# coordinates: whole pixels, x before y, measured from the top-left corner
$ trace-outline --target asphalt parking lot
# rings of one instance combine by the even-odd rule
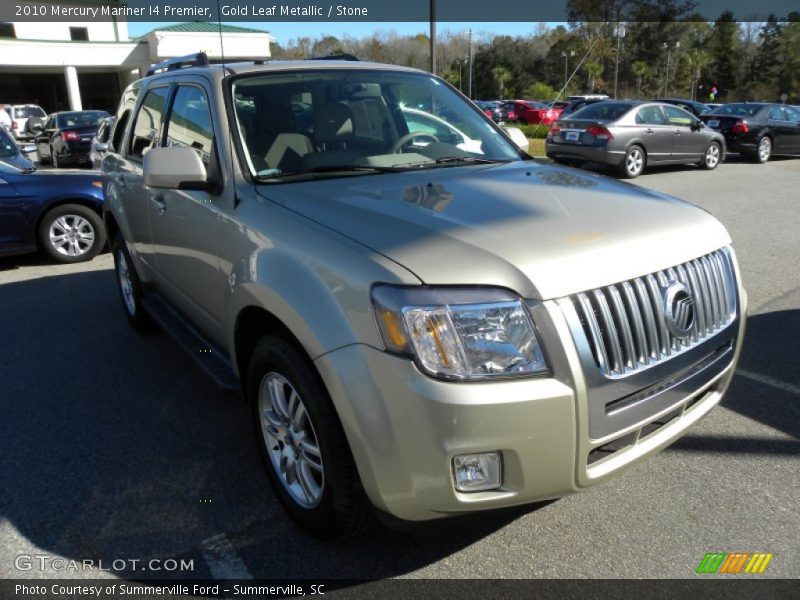
[[[36,256],[0,259],[0,488],[0,578],[63,576],[53,569],[18,571],[15,556],[41,554],[78,560],[193,559],[193,570],[175,574],[188,577],[453,578],[608,577],[632,578],[691,577],[706,551],[770,552],[775,555],[763,577],[800,577],[800,382],[798,340],[800,336],[800,160],[778,159],[761,166],[733,159],[710,174],[688,166],[645,173],[635,183],[687,199],[717,216],[731,231],[749,297],[749,316],[744,354],[731,389],[722,406],[668,450],[609,483],[544,506],[451,524],[423,537],[376,528],[358,538],[336,543],[321,543],[295,528],[273,497],[258,459],[247,410],[242,401],[218,392],[164,334],[138,335],[125,322],[115,287],[111,257],[107,252],[84,266],[55,266]],[[113,574],[123,577],[157,577],[174,574],[125,567]],[[94,570],[82,576],[112,576]]]

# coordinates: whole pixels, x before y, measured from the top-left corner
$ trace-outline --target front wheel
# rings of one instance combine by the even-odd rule
[[[306,530],[323,539],[334,539],[356,534],[372,521],[371,506],[362,488],[350,449],[330,398],[313,366],[306,357],[284,338],[271,335],[263,338],[254,349],[247,375],[246,396],[253,409],[260,453],[273,489],[284,508],[293,520]]]
[[[717,167],[721,159],[721,146],[716,142],[711,142],[708,147],[701,162],[701,167],[706,170],[712,170]]]
[[[56,207],[46,214],[40,225],[39,232],[40,247],[52,258],[63,263],[75,263],[91,260],[102,250],[106,240],[103,224],[98,214],[93,210],[81,205],[68,204]]]
[[[641,146],[633,145],[627,150],[621,166],[622,175],[626,178],[631,179],[638,177],[643,172],[646,162],[646,158],[644,150]]]

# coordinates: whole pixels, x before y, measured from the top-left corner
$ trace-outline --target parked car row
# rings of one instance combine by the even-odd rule
[[[546,155],[555,161],[565,163],[592,162],[616,167],[625,178],[636,178],[649,166],[672,164],[696,164],[711,171],[724,159],[727,152],[737,152],[763,163],[775,154],[800,155],[800,112],[792,107],[766,103],[744,103],[723,105],[714,110],[698,115],[672,101],[649,102],[625,100],[604,100],[592,103],[573,113],[569,113],[552,123],[546,141]]]

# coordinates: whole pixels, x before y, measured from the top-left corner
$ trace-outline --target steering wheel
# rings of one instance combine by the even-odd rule
[[[400,153],[404,146],[414,139],[420,137],[428,138],[434,142],[439,142],[438,138],[434,134],[423,131],[416,132],[411,132],[400,137],[391,148],[389,154]]]

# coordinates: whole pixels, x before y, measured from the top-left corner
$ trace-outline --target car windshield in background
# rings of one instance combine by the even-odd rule
[[[6,158],[16,156],[20,153],[16,144],[4,130],[0,127],[0,158]]]
[[[45,113],[40,107],[36,106],[22,106],[14,108],[15,118],[46,117]]]
[[[613,121],[617,119],[630,110],[634,106],[629,103],[623,103],[603,101],[591,104],[573,113],[569,118],[574,119]]]
[[[105,112],[97,111],[99,112],[84,112],[64,113],[57,116],[57,125],[59,129],[96,126],[101,119],[111,116]]]
[[[765,106],[762,104],[740,103],[742,104],[725,104],[706,114],[723,115],[746,116],[753,116]]]
[[[359,69],[324,69],[241,77],[234,79],[232,85],[235,111],[239,134],[250,171],[256,179],[264,181],[340,172],[362,173],[412,169],[437,168],[487,162],[506,162],[521,159],[521,155],[511,142],[489,122],[483,114],[437,78],[422,74]]]

